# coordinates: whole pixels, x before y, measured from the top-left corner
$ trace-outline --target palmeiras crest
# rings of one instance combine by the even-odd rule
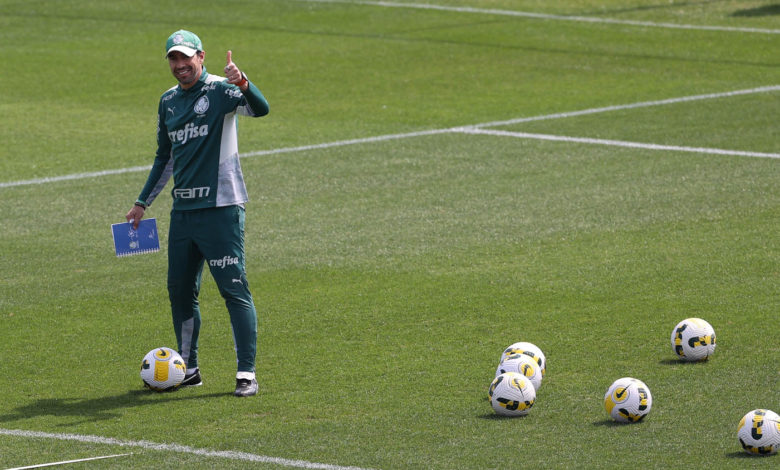
[[[196,113],[199,114],[205,114],[209,107],[209,101],[207,96],[202,96],[196,103],[193,108]]]

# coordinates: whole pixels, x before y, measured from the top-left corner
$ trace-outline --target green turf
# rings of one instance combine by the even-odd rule
[[[777,231],[780,203],[776,160],[447,133],[245,158],[242,163],[252,201],[247,207],[248,276],[260,315],[259,396],[241,401],[231,396],[235,363],[227,314],[212,279],[203,276],[201,351],[204,387],[158,395],[141,389],[139,361],[153,346],[175,346],[165,290],[166,252],[115,259],[108,226],[121,220],[146,179],[144,171],[0,188],[0,429],[97,436],[366,468],[672,468],[706,464],[711,468],[770,468],[779,457],[748,458],[736,439],[736,424],[747,411],[761,407],[780,411],[780,309]],[[6,72],[0,82],[0,183],[148,165],[153,157],[157,99],[173,83],[163,56],[163,41],[176,28],[192,28],[203,38],[209,71],[220,71],[227,48],[270,100],[270,116],[241,122],[241,151],[246,153],[688,96],[778,85],[777,35],[544,20],[458,12],[278,0],[253,2],[97,2],[0,2],[0,54]],[[496,129],[682,146],[779,153],[776,124],[780,93],[776,91],[501,126]],[[498,1],[439,1],[435,4],[647,21],[779,29],[777,13],[768,2]],[[164,450],[0,434],[0,468],[132,452],[130,456],[72,465],[68,468],[283,468],[274,464]],[[502,420],[485,399],[500,353],[515,341],[531,341],[543,349],[550,365],[528,417]],[[643,423],[623,427],[610,422],[600,401],[611,381],[624,376],[640,377],[654,393],[653,411]],[[685,364],[675,361],[668,339],[677,322],[692,315],[707,319],[717,331],[718,349],[709,363]],[[148,213],[158,220],[165,245],[170,197],[163,193]]]

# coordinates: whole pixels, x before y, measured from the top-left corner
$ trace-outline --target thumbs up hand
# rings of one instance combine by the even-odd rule
[[[226,65],[224,69],[226,78],[228,83],[236,85],[243,91],[247,89],[248,85],[247,81],[244,77],[242,73],[232,60],[232,51],[228,49],[226,59]]]

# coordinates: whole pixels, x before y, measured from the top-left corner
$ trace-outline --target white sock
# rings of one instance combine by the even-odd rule
[[[241,379],[254,380],[255,378],[255,373],[253,372],[248,372],[241,371],[237,372],[236,377],[237,379]]]
[[[188,368],[186,371],[186,375],[189,375],[194,373],[199,369],[197,368]]]

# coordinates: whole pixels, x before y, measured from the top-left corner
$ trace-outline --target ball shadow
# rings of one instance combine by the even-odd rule
[[[677,359],[670,358],[668,359],[663,359],[657,362],[661,365],[667,366],[678,365],[691,367],[696,366],[701,366],[710,362],[709,360],[693,361],[684,361]]]
[[[509,416],[499,415],[495,413],[485,413],[477,417],[485,420],[494,420],[492,421],[501,420],[514,420],[526,418],[529,415],[517,416]]]
[[[726,457],[732,459],[752,459],[759,458],[773,457],[773,455],[767,454],[750,454],[746,452],[742,451],[736,451],[725,454]]]
[[[608,427],[615,428],[627,426],[634,426],[641,425],[645,420],[641,420],[636,422],[619,422],[614,420],[608,419],[604,419],[602,420],[596,421],[592,423],[593,426],[604,427]]]

